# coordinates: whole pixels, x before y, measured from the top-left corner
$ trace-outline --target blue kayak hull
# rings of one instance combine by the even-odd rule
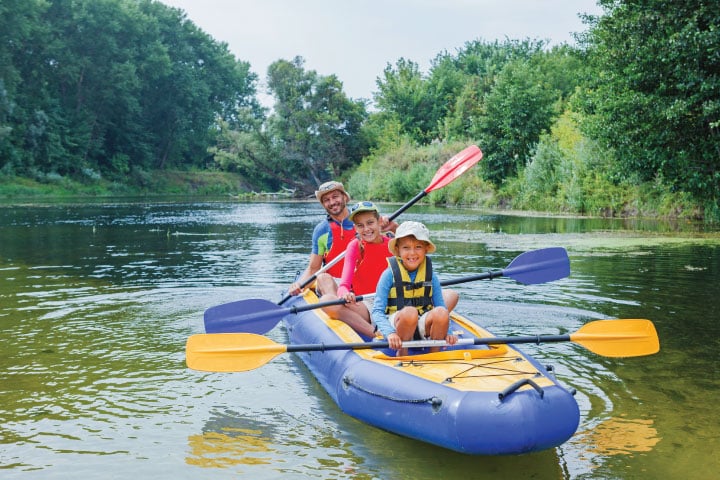
[[[484,455],[520,454],[553,448],[567,441],[576,432],[580,417],[578,405],[570,391],[558,383],[548,370],[516,348],[504,345],[493,350],[485,346],[454,347],[441,354],[418,352],[402,359],[391,358],[391,350],[340,350],[297,354],[344,413],[377,428],[467,454]],[[330,344],[362,341],[349,327],[328,317],[320,310],[309,310],[298,314],[290,314],[283,318],[292,344]],[[452,328],[462,336],[492,336],[489,332],[461,317],[454,315]],[[297,306],[316,301],[315,295],[306,294],[304,298],[295,298],[291,301]]]

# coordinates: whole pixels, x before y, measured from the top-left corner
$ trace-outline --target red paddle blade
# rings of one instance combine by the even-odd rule
[[[446,186],[460,176],[466,171],[481,160],[483,155],[480,149],[475,145],[471,145],[455,155],[446,162],[436,173],[429,185],[423,192],[429,193],[435,190]]]

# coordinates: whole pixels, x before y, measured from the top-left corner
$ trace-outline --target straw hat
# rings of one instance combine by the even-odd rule
[[[322,203],[322,197],[327,194],[331,192],[336,190],[340,191],[344,194],[346,198],[346,202],[350,202],[350,195],[346,192],[342,183],[335,181],[329,181],[321,184],[315,192],[315,195],[318,201]]]

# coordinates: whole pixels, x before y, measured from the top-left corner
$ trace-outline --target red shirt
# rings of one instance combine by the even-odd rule
[[[387,258],[393,256],[388,247],[389,237],[382,236],[383,241],[379,243],[369,243],[362,241],[362,253],[359,249],[360,241],[355,239],[348,244],[344,260],[345,264],[337,294],[340,298],[350,290],[356,295],[362,295],[375,292],[376,286],[382,272],[388,268]]]

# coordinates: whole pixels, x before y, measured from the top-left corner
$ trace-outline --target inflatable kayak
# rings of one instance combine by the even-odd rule
[[[371,349],[297,352],[299,356],[343,412],[368,424],[393,433],[464,453],[482,455],[517,454],[553,448],[567,441],[575,432],[579,424],[580,412],[572,392],[558,383],[550,370],[509,344],[495,345],[456,345],[439,352],[427,353],[425,349],[411,349],[406,357],[394,357],[396,351],[384,348]],[[343,322],[329,318],[321,309],[310,309],[283,316],[291,344],[320,344],[363,342],[362,338]],[[451,331],[461,339],[493,337],[491,333],[463,317],[452,313]],[[308,290],[303,297],[294,297],[289,304],[299,307],[319,301],[314,293]]]

